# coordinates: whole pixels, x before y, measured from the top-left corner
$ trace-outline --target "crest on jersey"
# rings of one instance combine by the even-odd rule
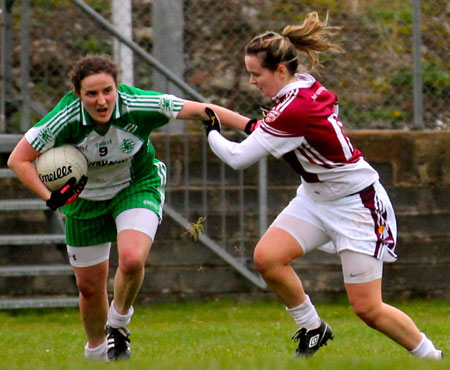
[[[46,127],[45,127],[41,129],[37,137],[37,140],[41,143],[39,144],[45,145],[53,139],[53,135],[50,129]]]
[[[276,120],[280,114],[280,112],[276,110],[271,110],[265,115],[264,120],[265,122],[270,123]]]
[[[170,97],[166,96],[162,96],[159,103],[159,108],[164,111],[171,111],[173,108],[173,101]]]
[[[135,147],[135,143],[133,140],[129,139],[124,139],[123,141],[122,139],[121,146],[120,144],[121,150],[125,153],[130,154],[134,148]]]

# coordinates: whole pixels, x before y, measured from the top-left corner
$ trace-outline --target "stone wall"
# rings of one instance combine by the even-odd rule
[[[450,252],[450,192],[450,132],[424,131],[355,131],[348,133],[353,143],[378,171],[395,207],[398,221],[399,237],[397,251],[399,258],[395,264],[385,264],[383,284],[385,298],[450,298]],[[259,290],[203,245],[190,239],[183,228],[166,216],[159,230],[148,260],[146,277],[138,300],[144,302],[184,299],[208,299],[218,296],[273,298],[272,293]],[[189,147],[190,201],[191,221],[201,214],[197,185],[200,180],[201,147],[204,133],[189,135],[188,147],[184,138],[174,135],[170,136],[170,150],[171,156],[169,176],[172,180],[179,178],[179,187],[176,180],[171,183],[172,204],[182,206],[184,189],[182,185],[182,159]],[[308,293],[317,300],[334,298],[345,293],[338,257],[321,252],[314,252],[293,264]],[[0,295],[77,293],[71,276],[49,277],[0,278]],[[268,165],[269,223],[294,195],[299,180],[284,162],[269,158]],[[0,247],[0,265],[19,263],[29,264],[48,263],[65,263],[64,251],[56,246],[17,247]],[[258,238],[254,210],[257,205],[257,170],[245,170],[245,196],[248,221],[245,226],[245,249],[239,252],[239,257],[251,268],[252,249]],[[24,214],[0,214],[0,232],[34,232],[45,227],[46,218],[40,212],[28,212]],[[210,236],[218,233],[219,215],[213,212],[218,190],[214,179],[218,174],[220,163],[209,151],[208,169],[210,176],[209,207],[212,211],[208,218]],[[30,195],[22,190],[16,179],[1,179],[1,199]],[[155,133],[152,137],[159,158],[164,161],[168,137]],[[237,211],[231,206],[227,217],[231,238],[239,225]],[[231,176],[226,189],[228,199],[237,199],[236,176]],[[116,252],[113,248],[111,263],[113,273],[116,264]],[[236,134],[230,133],[229,138],[237,138]],[[7,155],[2,155],[3,166]]]
[[[368,161],[379,171],[382,182],[388,190],[396,211],[399,234],[397,250],[400,259],[394,264],[385,264],[383,284],[385,296],[400,298],[423,297],[433,298],[450,297],[449,282],[450,253],[450,195],[448,191],[450,184],[450,132],[424,131],[355,131],[349,133],[352,143],[362,151]],[[143,290],[152,293],[158,293],[161,283],[166,285],[165,292],[175,292],[185,295],[238,294],[262,294],[204,247],[185,238],[181,242],[179,227],[166,218],[160,229],[150,260],[149,272]],[[314,252],[294,264],[307,290],[318,299],[341,295],[344,291],[339,259],[335,256],[320,252]],[[297,178],[284,162],[270,158],[268,165],[269,223],[294,195],[299,182]],[[245,181],[246,193],[246,208],[251,212],[257,201],[257,189],[256,171],[246,171]],[[190,138],[190,147],[195,149],[190,155],[192,165],[191,174],[195,174],[195,168],[201,159],[198,150],[202,136]],[[246,229],[245,239],[252,246],[244,251],[244,257],[251,259],[252,249],[257,240],[256,226],[253,221],[252,228]],[[182,143],[173,138],[174,153],[182,153]],[[219,161],[212,155],[207,168],[213,168]],[[159,139],[153,138],[158,153],[163,153]],[[229,134],[230,138],[238,140],[237,135]],[[170,274],[170,279],[163,278],[163,274]],[[174,274],[168,272],[168,268],[178,272]],[[226,197],[233,198],[228,192]]]

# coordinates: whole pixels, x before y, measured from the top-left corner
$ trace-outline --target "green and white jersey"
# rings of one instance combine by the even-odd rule
[[[88,183],[79,198],[92,200],[100,200],[111,199],[121,190],[128,186],[130,182],[152,174],[156,167],[152,165],[155,155],[155,150],[149,138],[150,133],[155,129],[167,124],[171,118],[176,118],[184,103],[182,99],[173,96],[152,91],[147,91],[121,84],[118,89],[114,111],[109,123],[102,131],[96,129],[91,118],[85,110],[81,101],[73,91],[66,94],[52,111],[26,132],[25,137],[30,144],[39,152],[44,152],[53,147],[58,147],[65,143],[74,145],[82,151],[88,160]]]

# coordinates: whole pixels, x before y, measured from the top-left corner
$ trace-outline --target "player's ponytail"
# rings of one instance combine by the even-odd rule
[[[328,26],[328,13],[324,22],[321,22],[317,13],[318,12],[310,12],[307,16],[303,24],[300,26],[289,25],[284,28],[282,35],[288,38],[297,50],[307,54],[313,69],[314,69],[320,66],[320,62],[318,56],[320,52],[331,50],[339,52],[343,51],[341,46],[333,43],[328,40],[328,36],[334,36],[341,27],[334,27]]]
[[[274,72],[279,64],[284,64],[291,74],[296,72],[298,67],[297,51],[306,53],[310,61],[313,70],[320,66],[318,54],[321,52],[331,50],[340,52],[344,51],[340,46],[329,41],[327,37],[335,35],[335,31],[340,30],[340,27],[332,27],[327,25],[328,19],[328,13],[325,21],[321,22],[317,12],[311,12],[306,17],[302,25],[289,25],[285,27],[281,35],[271,31],[266,32],[253,38],[247,45],[245,51],[247,55],[258,55],[261,59],[262,66]]]

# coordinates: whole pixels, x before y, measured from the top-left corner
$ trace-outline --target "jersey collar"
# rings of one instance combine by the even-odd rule
[[[83,104],[80,99],[81,107],[81,113],[82,125],[84,126],[88,126],[93,124],[91,118],[85,109]]]
[[[278,92],[276,96],[271,99],[275,101],[276,101],[283,97],[284,96],[289,92],[295,89],[306,88],[310,88],[316,81],[314,77],[307,73],[297,73],[296,75],[297,81],[292,82],[286,85]]]

